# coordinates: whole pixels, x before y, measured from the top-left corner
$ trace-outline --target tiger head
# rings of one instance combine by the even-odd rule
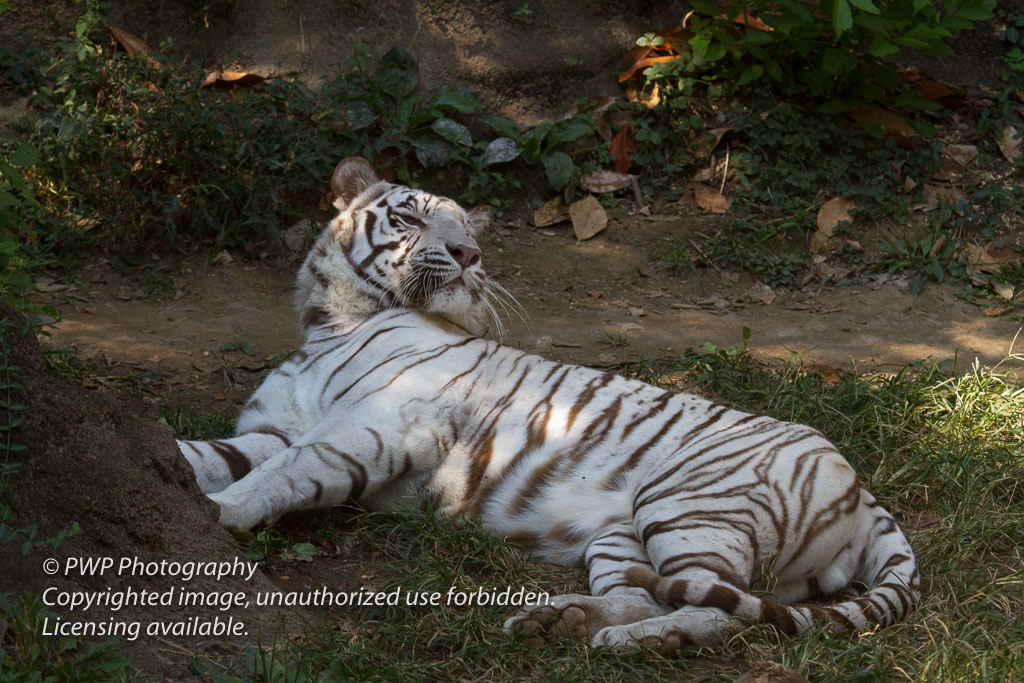
[[[369,162],[356,156],[339,162],[331,181],[338,213],[315,245],[298,275],[297,302],[305,330],[332,318],[360,319],[397,306],[438,315],[475,335],[483,334],[490,305],[487,298],[487,279],[481,263],[481,253],[474,235],[486,222],[486,213],[465,212],[455,201],[419,190],[380,180]]]

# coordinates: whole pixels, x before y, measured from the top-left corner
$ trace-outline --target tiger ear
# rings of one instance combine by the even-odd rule
[[[366,189],[380,181],[375,170],[369,161],[361,157],[349,157],[339,162],[334,171],[331,180],[331,188],[335,199],[334,204],[337,209],[341,210]]]
[[[468,229],[471,235],[475,236],[489,224],[490,220],[490,213],[488,207],[484,206],[482,207],[476,207],[467,212],[468,219]]]

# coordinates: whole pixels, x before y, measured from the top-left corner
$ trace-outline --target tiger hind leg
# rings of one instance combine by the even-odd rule
[[[620,524],[609,528],[588,545],[584,554],[592,595],[571,594],[554,596],[546,603],[524,605],[516,615],[506,620],[504,627],[507,632],[524,635],[526,644],[536,645],[550,639],[567,638],[592,642],[595,636],[610,625],[635,622],[666,613],[670,609],[655,602],[647,590],[628,584],[625,578],[626,571],[631,567],[644,567],[651,570],[651,565],[630,524]]]
[[[608,624],[593,636],[592,645],[618,648],[651,647],[666,657],[683,648],[694,646],[712,646],[721,642],[744,623],[734,615],[734,596],[748,594],[755,558],[752,550],[750,521],[735,502],[676,499],[669,506],[662,497],[653,497],[646,503],[642,498],[635,511],[635,525],[649,561],[647,565],[627,569],[620,579],[626,585],[650,587],[635,578],[639,576],[668,577],[692,588],[687,600],[669,601],[652,592],[662,611],[639,619]]]

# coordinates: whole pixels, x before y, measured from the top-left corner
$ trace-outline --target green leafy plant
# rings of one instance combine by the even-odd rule
[[[37,237],[32,225],[40,216],[41,208],[35,198],[30,185],[20,171],[39,162],[39,151],[29,143],[22,143],[9,154],[0,154],[0,300],[7,301],[22,310],[27,310],[29,305],[25,295],[31,284],[30,273],[36,259],[26,250],[25,245],[35,241]]]
[[[999,31],[999,38],[1006,44],[1007,52],[1003,58],[1009,70],[1016,74],[1024,74],[1024,15],[1010,14],[1003,14],[1004,25]]]
[[[645,74],[649,80],[664,82],[686,96],[697,82],[711,85],[713,94],[720,86],[728,91],[763,82],[788,94],[807,94],[821,103],[822,110],[841,111],[858,107],[862,101],[890,101],[898,86],[897,72],[881,60],[907,46],[933,54],[950,55],[953,51],[943,42],[957,30],[970,27],[972,22],[991,18],[995,0],[953,0],[941,3],[931,0],[897,0],[876,3],[871,0],[817,0],[809,3],[796,0],[734,0],[720,4],[710,0],[693,0],[695,12],[683,36],[686,48],[678,50],[678,59],[654,65]],[[908,92],[896,98],[897,105],[925,107],[930,105]]]
[[[73,636],[54,637],[43,632],[45,619],[57,620],[57,615],[47,609],[38,598],[26,593],[20,600],[12,599],[8,593],[0,593],[0,620],[5,628],[0,637],[0,679],[7,681],[36,681],[40,683],[85,682],[105,680],[123,680],[129,675],[129,662],[113,650],[111,640],[88,644]]]
[[[911,276],[910,283],[910,293],[916,296],[921,290],[927,276],[938,282],[943,282],[948,276],[964,277],[964,265],[955,259],[957,248],[955,240],[949,239],[949,235],[933,232],[920,238],[909,238],[899,239],[887,234],[879,245],[885,254],[874,266],[876,270],[883,270],[889,273],[909,272]]]

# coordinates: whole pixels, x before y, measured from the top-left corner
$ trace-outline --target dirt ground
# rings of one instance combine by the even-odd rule
[[[787,359],[796,353],[804,362],[891,371],[917,359],[956,360],[964,370],[977,358],[984,366],[999,363],[1008,353],[1021,322],[1012,316],[989,317],[955,295],[956,286],[928,284],[918,297],[909,294],[906,279],[875,280],[860,276],[844,288],[816,286],[766,293],[747,275],[709,270],[680,277],[652,266],[658,237],[684,238],[696,228],[712,235],[716,224],[685,209],[671,206],[652,216],[614,218],[605,234],[578,244],[564,226],[537,231],[524,218],[497,220],[483,240],[487,269],[522,303],[528,324],[514,316],[505,321],[507,343],[571,362],[605,366],[710,343],[723,348],[739,343],[743,326],[752,331],[749,347],[758,357]],[[523,3],[511,0],[478,4],[391,0],[340,4],[313,0],[207,4],[183,1],[149,4],[143,12],[137,3],[112,2],[108,21],[156,44],[173,36],[178,50],[196,59],[269,74],[298,73],[311,81],[344,67],[358,41],[374,56],[394,44],[408,45],[418,59],[425,91],[443,84],[471,87],[494,110],[527,125],[562,114],[578,96],[622,93],[614,77],[625,51],[641,33],[678,23],[686,8],[682,3],[659,0],[590,0],[566,4],[552,1]],[[97,265],[78,274],[78,285],[45,293],[42,300],[57,305],[63,315],[52,336],[56,344],[76,344],[85,357],[165,369],[201,385],[222,345],[244,339],[260,355],[285,353],[300,344],[289,295],[296,264],[272,258],[273,263],[237,262],[224,266],[197,264],[153,295]],[[998,87],[1000,45],[989,22],[960,37],[955,60],[904,55],[939,80],[977,92]],[[44,16],[74,16],[75,5],[58,12],[8,12],[9,28],[38,26]],[[1024,0],[1004,0],[1000,8],[1024,11]]]
[[[926,284],[919,296],[910,295],[907,278],[856,276],[848,287],[823,286],[816,281],[802,290],[779,288],[767,290],[748,274],[708,269],[682,276],[659,269],[653,260],[660,236],[681,236],[714,220],[699,216],[666,215],[615,221],[605,233],[589,241],[577,242],[567,227],[538,230],[521,222],[496,221],[481,239],[488,270],[523,305],[524,317],[509,311],[503,318],[507,344],[573,363],[602,366],[662,356],[709,343],[722,348],[741,343],[743,326],[752,330],[747,345],[761,359],[789,359],[795,354],[801,362],[891,372],[917,359],[956,360],[963,371],[976,360],[989,367],[1005,359],[1020,328],[1019,319],[984,316],[980,308],[956,297],[957,285]],[[53,331],[52,343],[77,346],[81,358],[162,371],[217,394],[225,390],[220,373],[223,345],[250,346],[254,359],[290,352],[301,344],[291,298],[296,260],[233,263],[225,265],[194,264],[155,294],[97,262],[78,274],[79,285],[53,284],[42,278],[43,289],[56,289],[41,299],[56,306],[63,316]]]

